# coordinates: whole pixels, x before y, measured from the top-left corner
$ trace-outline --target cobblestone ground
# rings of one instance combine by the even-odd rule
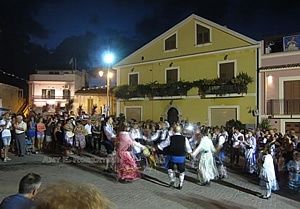
[[[117,182],[114,174],[104,173],[101,159],[97,156],[86,153],[84,158],[80,158],[74,155],[73,163],[62,161],[61,156],[57,155],[29,155],[22,158],[11,156],[12,160],[6,163],[0,162],[0,200],[9,195],[16,193],[18,189],[18,183],[22,176],[30,172],[34,172],[40,174],[43,180],[42,188],[49,184],[62,180],[77,182],[85,182],[90,183],[96,186],[111,200],[121,209],[129,209],[141,208],[150,209],[168,208],[173,209],[190,208],[188,209],[197,208],[221,209],[230,208],[236,209],[241,208],[274,208],[283,209],[300,208],[300,193],[295,194],[291,194],[287,188],[282,186],[280,190],[272,194],[272,198],[268,200],[261,199],[257,196],[261,191],[258,185],[258,180],[256,175],[241,174],[241,167],[229,169],[229,179],[213,181],[210,186],[206,187],[198,185],[196,174],[193,170],[188,167],[183,189],[179,190],[168,188],[168,180],[166,172],[162,169],[144,171],[143,179],[127,184],[122,184]],[[96,159],[98,163],[95,163]]]

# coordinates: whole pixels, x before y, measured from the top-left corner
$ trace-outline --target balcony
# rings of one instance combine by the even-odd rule
[[[279,99],[275,100],[268,100],[267,103],[267,114],[270,115],[276,116],[277,115],[287,115],[291,116],[296,115],[300,115],[300,99]]]
[[[44,95],[36,95],[32,96],[32,99],[39,100],[69,100],[74,98],[70,96],[60,96]]]

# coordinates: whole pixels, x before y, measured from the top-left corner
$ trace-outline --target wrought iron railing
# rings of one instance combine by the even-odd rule
[[[69,100],[74,98],[71,96],[58,96],[44,95],[39,95],[37,96],[32,96],[33,99],[57,99],[55,100],[60,99],[62,99]]]
[[[267,103],[267,114],[270,115],[289,115],[300,114],[300,99],[279,99],[275,100],[268,100]]]

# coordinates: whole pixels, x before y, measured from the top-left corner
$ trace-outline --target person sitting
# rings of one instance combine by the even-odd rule
[[[66,182],[59,182],[54,184],[47,187],[37,195],[35,199],[38,205],[35,209],[56,209],[60,208],[67,209],[111,209],[117,207],[101,193],[95,186],[87,184]]]
[[[19,190],[18,194],[12,195],[5,198],[2,202],[0,206],[0,209],[31,209],[35,207],[36,203],[33,199],[36,195],[41,185],[41,177],[37,174],[33,173],[29,173],[22,178],[19,184]]]

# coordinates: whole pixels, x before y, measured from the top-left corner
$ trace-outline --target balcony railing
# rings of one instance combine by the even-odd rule
[[[267,114],[270,115],[291,115],[300,114],[300,99],[280,99],[276,100],[268,100],[267,103]]]
[[[33,99],[41,99],[50,100],[48,99],[53,100],[63,100],[61,99],[69,100],[74,98],[71,96],[58,96],[44,95],[40,95],[38,96],[32,96]]]

